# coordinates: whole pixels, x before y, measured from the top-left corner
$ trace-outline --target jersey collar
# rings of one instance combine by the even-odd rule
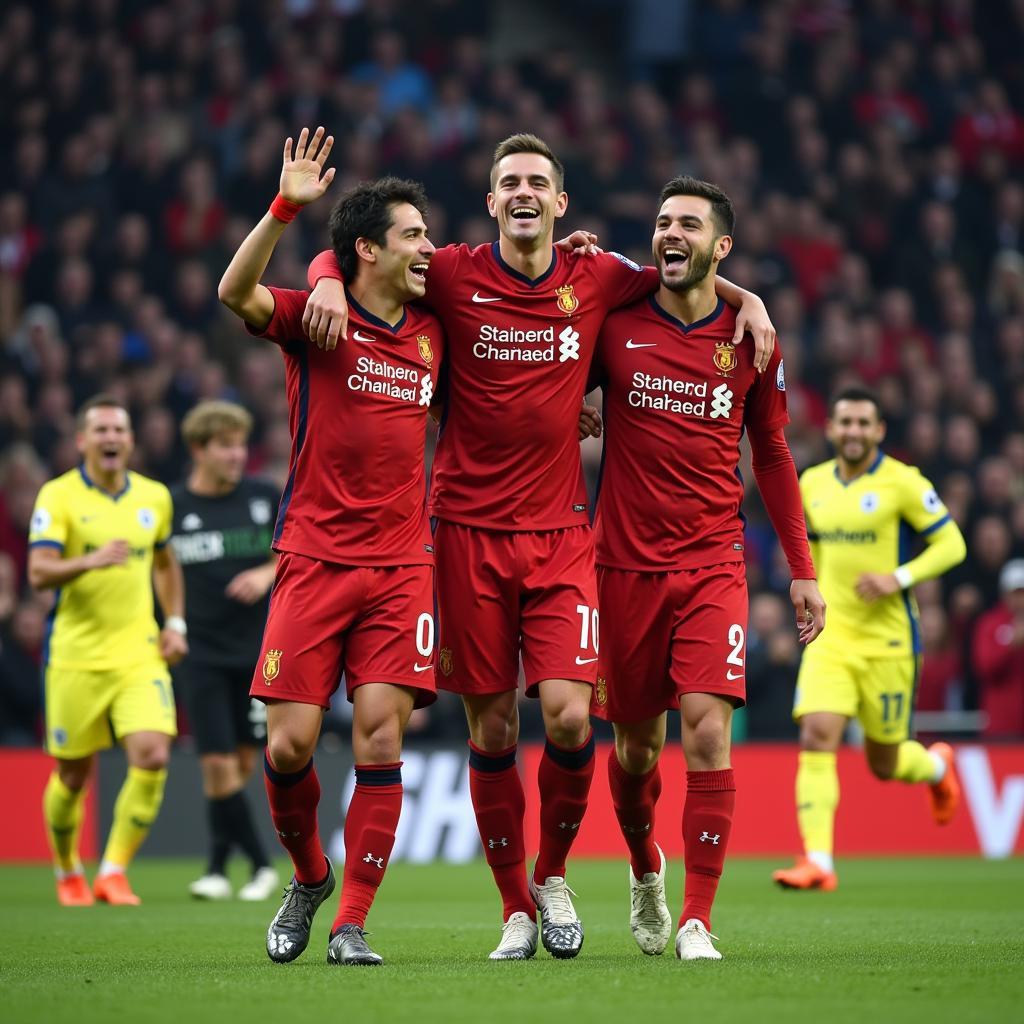
[[[554,271],[558,263],[557,251],[553,247],[551,262],[548,267],[539,277],[532,279],[513,268],[505,262],[500,253],[500,242],[494,241],[491,248],[493,257],[500,270],[517,280],[526,284],[530,287],[536,287],[548,278]]]
[[[361,318],[371,325],[387,331],[392,334],[397,335],[405,324],[408,314],[408,306],[403,306],[402,316],[396,325],[392,326],[382,319],[374,315],[359,304],[346,289],[346,296],[349,306],[355,310]]]
[[[706,316],[688,325],[667,311],[656,301],[656,297],[652,294],[648,300],[653,310],[662,317],[681,330],[684,334],[688,334],[713,322],[721,315],[725,307],[724,300],[719,297],[713,311]]]
[[[83,462],[79,467],[79,471],[82,479],[87,487],[92,488],[109,497],[115,502],[121,498],[130,489],[131,483],[131,477],[130,472],[126,471],[126,478],[124,487],[118,493],[111,493],[103,489],[90,478],[85,469]]]
[[[834,469],[835,478],[839,481],[842,486],[847,487],[861,478],[866,475],[874,474],[876,472],[884,458],[884,453],[879,449],[878,453],[870,466],[864,471],[848,481],[843,481],[838,472],[838,459]]]

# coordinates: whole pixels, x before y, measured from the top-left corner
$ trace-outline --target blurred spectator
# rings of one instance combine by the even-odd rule
[[[975,629],[972,652],[974,670],[977,676],[980,694],[980,706],[987,720],[983,731],[987,737],[1018,737],[1024,734],[1024,559],[1014,559],[1004,564],[999,580],[1001,599],[997,605],[981,616]]]

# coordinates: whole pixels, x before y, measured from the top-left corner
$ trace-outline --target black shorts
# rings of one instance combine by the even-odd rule
[[[249,697],[249,689],[252,678],[252,666],[217,666],[188,658],[173,670],[175,693],[183,702],[199,754],[234,753],[240,745],[262,746],[266,743],[266,705]]]

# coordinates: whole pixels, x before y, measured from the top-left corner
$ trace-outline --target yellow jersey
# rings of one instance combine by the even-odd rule
[[[815,647],[852,651],[863,657],[897,657],[920,653],[918,610],[910,588],[868,603],[859,598],[854,588],[862,572],[890,574],[900,567],[905,577],[915,583],[938,575],[962,560],[966,550],[961,533],[929,481],[916,469],[880,452],[870,468],[846,484],[839,477],[835,458],[806,470],[801,476],[800,487],[819,586],[827,605],[825,630],[815,642]],[[914,538],[923,538],[927,549],[913,558]]]
[[[44,484],[37,497],[29,533],[29,547],[51,546],[69,558],[84,555],[117,538],[127,542],[131,553],[124,564],[86,571],[59,589],[51,616],[44,653],[48,664],[63,668],[103,670],[158,659],[158,628],[154,616],[152,573],[154,550],[164,546],[170,539],[172,527],[172,500],[166,486],[130,471],[123,491],[112,495],[92,483],[83,467],[77,467]]]

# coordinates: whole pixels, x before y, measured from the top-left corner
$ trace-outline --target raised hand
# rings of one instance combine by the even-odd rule
[[[335,168],[324,169],[324,164],[333,146],[334,140],[330,134],[324,138],[325,129],[320,125],[310,139],[308,128],[302,128],[292,156],[293,139],[289,137],[284,144],[283,163],[279,187],[282,198],[300,205],[306,205],[321,197],[335,176]]]

